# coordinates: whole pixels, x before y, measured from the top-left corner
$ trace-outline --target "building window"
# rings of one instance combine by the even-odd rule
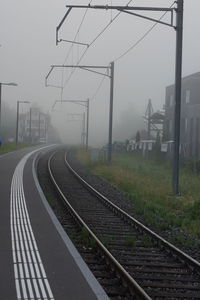
[[[172,93],[170,96],[170,102],[169,100],[170,106],[173,106],[174,102],[174,95]]]
[[[188,120],[189,119],[185,118],[185,131],[184,129],[185,133],[186,134],[188,130]]]
[[[172,133],[173,127],[173,125],[172,120],[169,120],[169,133]]]
[[[190,90],[186,90],[186,98],[185,103],[187,103],[185,104],[190,103]]]

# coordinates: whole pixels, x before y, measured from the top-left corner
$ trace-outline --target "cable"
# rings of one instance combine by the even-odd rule
[[[155,22],[147,31],[141,38],[130,47],[118,57],[113,61],[115,62],[119,60],[127,54],[138,45],[141,41],[145,39],[145,37],[159,24],[156,20]],[[167,14],[167,10],[166,12],[162,14],[162,16],[157,20],[159,21],[163,19],[163,17]],[[172,8],[175,3],[174,1],[173,4],[169,7]]]
[[[114,21],[122,12],[121,10],[119,13],[117,13],[115,17],[111,19],[111,20],[102,30],[92,41],[90,44],[90,46],[102,35],[105,31]],[[127,6],[134,0],[130,0],[126,5]]]
[[[90,99],[90,100],[94,100],[94,99],[98,93],[106,77],[106,73],[101,80],[100,83],[97,88],[95,92],[91,98]]]
[[[84,21],[89,8],[86,8],[86,9],[83,16],[80,24],[73,40],[74,42],[76,39],[76,38],[80,31],[82,25]],[[67,56],[66,56],[63,64],[65,64],[65,63],[67,60],[70,54],[71,50],[73,46],[73,44],[72,44],[67,54]],[[93,0],[90,0],[89,5],[91,4]]]
[[[106,30],[116,19],[122,12],[120,11],[115,17],[111,19],[111,20],[101,31],[90,43],[88,48],[86,49],[85,50],[78,61],[76,65],[77,67],[85,55],[88,50],[95,42]],[[64,86],[65,88],[71,78],[74,72],[75,72],[75,67],[71,72],[71,73],[65,82]],[[134,0],[129,0],[127,4],[125,5],[127,6]],[[91,4],[92,0],[90,2]],[[88,8],[87,9],[88,11]],[[66,63],[66,60],[65,61]]]

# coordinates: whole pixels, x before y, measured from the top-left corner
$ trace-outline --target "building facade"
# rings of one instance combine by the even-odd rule
[[[43,141],[41,142],[46,142],[47,138],[47,118],[46,114],[40,112],[38,108],[31,108],[30,111],[24,114],[20,114],[19,118],[18,131],[18,140],[21,142],[28,142],[35,143]]]
[[[189,158],[200,158],[200,72],[189,75],[189,76],[182,78],[182,84],[181,107],[181,134],[180,132],[181,156]],[[174,85],[166,87],[165,110],[164,135],[166,140],[174,140],[174,116],[175,100],[174,93],[175,89]]]

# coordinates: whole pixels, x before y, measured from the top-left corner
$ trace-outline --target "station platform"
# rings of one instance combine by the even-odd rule
[[[17,151],[0,156],[0,235],[1,239],[0,248],[0,299],[5,300],[95,300],[108,300],[108,297],[85,263],[58,221],[45,198],[38,182],[34,166],[34,162],[37,155],[40,151],[48,151],[49,147],[34,147]]]

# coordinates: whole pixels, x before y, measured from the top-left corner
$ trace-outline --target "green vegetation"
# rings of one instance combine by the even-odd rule
[[[55,202],[54,198],[51,193],[45,193],[45,196],[48,202],[52,209],[55,207],[55,203],[53,202]]]
[[[7,143],[3,143],[0,148],[0,155],[9,152],[23,148],[30,146],[30,144],[28,143],[19,143],[17,147],[15,142],[9,142]]]
[[[90,235],[90,234],[86,228],[84,227],[82,227],[80,234],[80,238],[82,243],[87,247],[91,247],[91,248],[95,247],[96,242],[95,241]]]
[[[149,236],[145,235],[144,235],[141,240],[143,246],[148,247],[153,247],[154,245],[153,241],[152,240]]]
[[[180,183],[181,197],[173,197],[171,185],[172,171],[170,166],[165,162],[160,162],[153,160],[149,160],[142,158],[138,153],[130,153],[114,154],[112,166],[105,165],[101,155],[99,162],[92,163],[89,154],[81,150],[77,154],[79,160],[97,174],[104,178],[109,182],[125,192],[129,199],[133,200],[133,210],[137,215],[141,215],[146,225],[150,225],[160,230],[166,230],[175,227],[179,227],[193,236],[200,237],[200,174],[194,172],[186,166],[181,168],[180,177]],[[184,240],[182,237],[178,237],[179,241]]]
[[[136,238],[131,236],[128,236],[124,237],[124,239],[127,245],[131,247],[132,248],[134,248],[136,244]]]
[[[104,235],[105,236],[100,236],[100,240],[105,247],[108,247],[109,243],[113,241],[113,237]]]

